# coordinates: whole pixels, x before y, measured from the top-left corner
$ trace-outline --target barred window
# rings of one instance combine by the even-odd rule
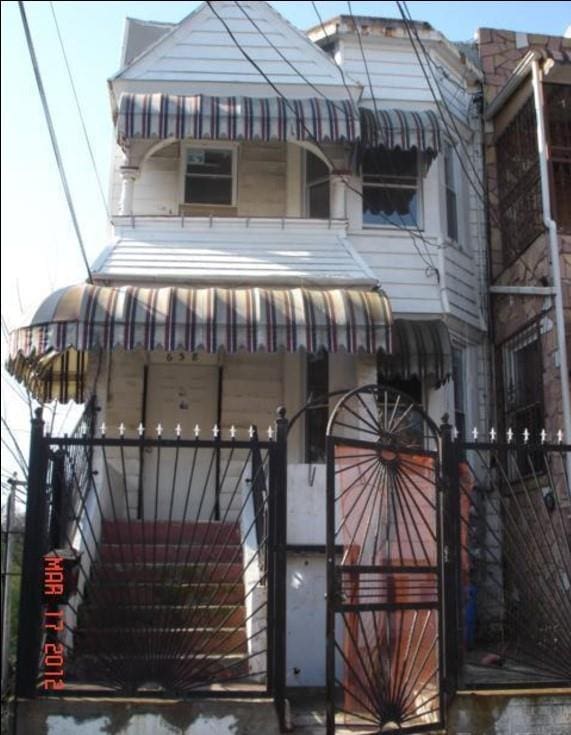
[[[519,111],[516,116],[496,142],[498,181],[499,207],[504,265],[510,265],[544,230],[542,213],[541,192],[535,111],[532,97],[530,98]]]
[[[541,431],[544,427],[543,402],[543,378],[540,325],[537,323],[509,339],[503,346],[502,350],[504,385],[504,399],[506,428],[511,428],[516,438],[520,443],[525,430],[529,431],[531,443],[538,443]],[[530,470],[527,457],[522,455],[520,466],[521,474],[528,474]]]

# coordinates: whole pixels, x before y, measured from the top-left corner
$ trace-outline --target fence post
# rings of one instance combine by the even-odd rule
[[[281,730],[286,730],[286,708],[285,697],[286,675],[286,597],[287,555],[286,551],[287,541],[287,441],[288,421],[285,408],[281,407],[277,409],[276,432],[276,440],[273,485],[274,491],[272,504],[273,512],[274,572],[273,643],[273,667],[272,676],[273,680],[272,691]]]
[[[42,635],[42,604],[43,596],[42,563],[47,537],[47,499],[46,486],[48,451],[44,436],[44,422],[42,418],[42,409],[38,408],[32,421],[28,473],[28,487],[26,509],[19,614],[16,677],[16,697],[35,697],[39,669]]]
[[[2,535],[6,537],[3,539],[2,561],[2,664],[1,689],[2,694],[6,693],[8,686],[8,665],[10,656],[11,630],[11,607],[14,545],[13,540],[14,532],[12,528],[15,514],[16,479],[7,480],[12,486],[8,496],[6,508],[6,528]]]
[[[444,685],[449,696],[453,695],[458,688],[463,652],[463,600],[461,578],[461,524],[460,511],[459,440],[454,440],[448,414],[442,416],[441,435],[442,500],[443,522],[443,577],[444,615],[445,677]]]
[[[64,471],[65,453],[62,449],[58,449],[52,456],[51,502],[51,510],[49,528],[49,543],[50,549],[57,549],[62,546],[65,535],[65,526],[67,522],[67,509],[65,503],[65,478]]]

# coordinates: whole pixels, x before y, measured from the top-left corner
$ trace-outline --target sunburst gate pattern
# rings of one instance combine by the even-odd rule
[[[396,391],[371,386],[351,393],[340,401],[332,415],[328,429],[331,470],[328,485],[329,540],[344,550],[340,558],[330,554],[330,617],[331,648],[330,661],[337,659],[334,676],[330,676],[329,732],[334,732],[335,720],[347,726],[379,732],[392,727],[404,732],[438,726],[441,721],[441,671],[439,569],[440,512],[437,488],[438,468],[436,428],[407,397]]]

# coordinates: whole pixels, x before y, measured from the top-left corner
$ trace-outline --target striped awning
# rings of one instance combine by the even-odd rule
[[[190,139],[284,141],[308,141],[327,142],[354,141],[360,136],[360,123],[353,103],[348,100],[328,100],[315,98],[291,100],[280,98],[220,97],[201,95],[186,96],[162,94],[124,94],[120,97],[117,124],[117,139],[120,144],[130,139]]]
[[[192,352],[202,350],[211,353],[226,351],[269,352],[306,350],[313,353],[320,350],[375,353],[381,350],[390,353],[392,316],[388,300],[383,291],[356,289],[173,288],[103,287],[81,284],[63,289],[51,295],[38,310],[31,324],[12,333],[8,370],[28,387],[39,400],[83,401],[85,394],[85,374],[90,354],[101,350],[136,349]]]
[[[361,147],[366,148],[383,147],[387,149],[398,148],[404,150],[415,148],[423,152],[435,155],[441,150],[442,143],[438,118],[437,114],[431,110],[417,111],[394,109],[379,110],[375,111],[361,107],[360,111],[361,123]]]
[[[427,380],[435,386],[442,385],[452,374],[452,348],[448,330],[444,322],[437,320],[418,321],[403,319],[397,319],[393,321],[392,334],[392,353],[382,360],[382,371],[386,377],[406,379],[416,377],[423,381]]]

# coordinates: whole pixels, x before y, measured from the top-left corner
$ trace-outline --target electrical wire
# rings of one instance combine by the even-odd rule
[[[417,223],[415,233],[405,226],[402,216],[395,206],[395,210],[401,220],[403,228],[409,232],[418,254],[428,269],[436,274],[438,282],[440,282],[440,275],[439,271],[435,266],[428,248],[426,240],[422,234]],[[379,111],[369,68],[365,52],[360,29],[352,10],[351,0],[347,0],[347,4],[353,27],[357,35],[361,54],[375,113],[375,119],[379,120]],[[425,247],[428,261],[424,256],[417,244],[415,238],[422,240]]]
[[[431,67],[431,58],[419,35],[409,10],[404,1],[396,0],[397,5],[414,52],[420,66],[448,135],[453,143],[454,149],[458,143],[476,176],[476,185],[466,167],[464,158],[458,154],[458,161],[474,192],[493,221],[497,228],[501,230],[501,223],[495,211],[488,206],[486,185],[476,168],[466,147],[453,115],[446,104],[446,100]],[[520,261],[524,268],[533,279],[537,278],[535,271],[529,266],[524,257],[520,254]],[[443,107],[448,112],[455,132],[455,136],[451,131],[443,111]],[[440,95],[440,100],[434,89],[427,71],[427,65],[430,70]],[[415,36],[427,61],[426,66],[422,61],[417,47],[414,41]]]
[[[84,137],[89,153],[97,184],[103,206],[105,210],[108,221],[111,219],[109,210],[93,152],[76,88],[62,37],[57,19],[53,2],[50,1],[50,6],[65,65],[70,83],[78,114],[80,119]]]
[[[74,207],[58,144],[49,109],[41,75],[30,32],[23,1],[18,0],[18,4],[24,29],[28,49],[47,125],[54,154],[68,207],[82,256],[88,276],[87,283],[93,283],[92,275],[85,249]]]
[[[212,2],[208,1],[209,6],[213,13],[222,24],[236,46],[244,56],[280,97],[302,126],[312,141],[320,151],[330,167],[334,170],[336,166],[319,142],[314,140],[304,121],[300,119],[294,107],[277,86],[243,47],[225,20],[217,11]],[[433,246],[435,245],[426,240],[422,234],[416,235],[407,226],[390,223],[405,232],[410,236],[419,255],[427,267],[427,271],[434,272],[439,280],[439,272],[432,262],[427,261],[415,242],[415,236],[423,241],[428,252],[428,245]],[[340,176],[341,182],[351,191],[364,200],[364,194],[350,184],[346,177]],[[235,3],[252,23],[273,49],[278,50],[262,31],[256,25],[240,5],[236,1]],[[299,76],[304,77],[288,59],[288,64],[294,69]],[[312,86],[322,98],[328,99],[323,93],[313,85]]]

